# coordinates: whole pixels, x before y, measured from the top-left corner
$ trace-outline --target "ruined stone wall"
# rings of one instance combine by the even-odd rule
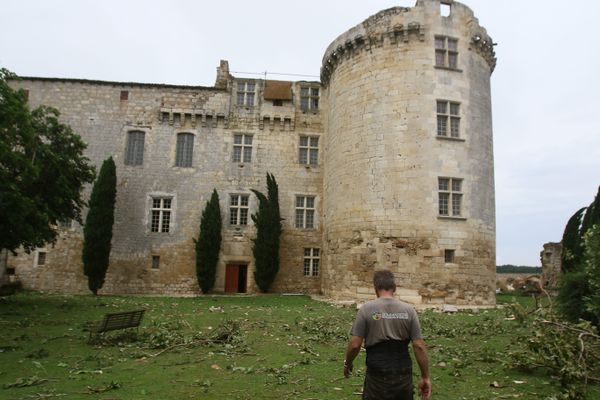
[[[117,166],[117,197],[110,264],[102,293],[189,294],[199,292],[195,271],[195,252],[193,239],[198,237],[200,214],[215,187],[219,193],[224,226],[223,243],[215,290],[223,291],[225,283],[225,264],[230,263],[248,263],[248,291],[255,291],[251,242],[255,232],[251,220],[247,226],[229,226],[229,194],[250,194],[250,212],[256,212],[257,201],[250,188],[266,192],[266,171],[273,172],[279,184],[280,202],[284,225],[281,254],[281,272],[273,286],[274,291],[319,292],[319,278],[303,276],[303,247],[321,247],[321,165],[306,167],[298,163],[299,135],[322,135],[322,125],[318,114],[305,114],[299,108],[299,83],[291,87],[296,98],[280,108],[262,100],[263,81],[257,80],[255,107],[236,106],[236,80],[230,77],[227,89],[115,83],[51,79],[24,79],[14,84],[29,91],[29,101],[32,106],[43,104],[58,108],[62,114],[61,119],[81,135],[88,146],[86,154],[97,167],[111,155]],[[9,262],[26,288],[65,292],[87,292],[87,280],[83,274],[81,261],[82,229],[75,223],[73,228],[63,229],[57,243],[40,250],[46,253],[45,265],[37,266],[37,252],[12,257]],[[294,229],[295,194],[310,194],[317,197],[317,229],[303,230]],[[171,229],[169,233],[150,232],[151,198],[155,195],[165,195],[173,198]],[[145,132],[143,165],[125,165],[127,135],[132,129]],[[177,134],[182,132],[194,134],[193,161],[191,168],[175,167]],[[252,161],[241,163],[232,161],[234,133],[253,135]],[[159,269],[152,268],[152,256],[160,256]],[[128,91],[127,100],[121,100],[121,91]]]
[[[490,305],[494,303],[495,253],[495,215],[490,90],[490,75],[495,63],[493,53],[485,54],[475,49],[474,36],[491,43],[469,8],[453,2],[450,17],[440,16],[440,1],[420,0],[414,8],[394,8],[380,12],[337,38],[328,48],[323,59],[322,75],[325,101],[326,158],[324,180],[325,222],[324,243],[326,256],[323,283],[324,292],[332,297],[365,298],[372,296],[371,280],[373,269],[389,268],[398,276],[400,296],[412,302]],[[462,179],[462,211],[459,216],[444,217],[438,214],[438,180],[441,176]],[[436,133],[436,100],[445,100],[460,103],[460,138],[439,137]],[[456,68],[435,67],[435,39],[436,34],[458,39],[458,64]],[[445,262],[445,250],[454,250],[454,262]]]
[[[556,243],[550,242],[543,245],[543,249],[540,253],[540,256],[542,268],[542,283],[545,288],[554,289],[558,287],[562,273],[561,271],[562,261],[562,243],[560,242]]]

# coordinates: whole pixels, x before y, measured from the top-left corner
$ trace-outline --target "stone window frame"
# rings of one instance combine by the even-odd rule
[[[447,264],[454,264],[455,262],[456,250],[454,249],[444,249],[444,263]]]
[[[254,135],[249,133],[234,133],[233,144],[232,161],[236,163],[252,163],[252,154],[254,142]],[[240,140],[238,143],[235,142],[239,136]],[[236,154],[236,150],[239,150],[239,154]]]
[[[250,194],[246,193],[229,193],[229,207],[228,205],[229,214],[228,212],[229,217],[228,221],[230,226],[243,227],[248,226],[250,219]]]
[[[438,218],[461,219],[466,219],[464,215],[464,178],[441,176],[443,177],[438,177]]]
[[[43,267],[47,265],[47,261],[48,259],[47,257],[48,253],[46,248],[40,248],[36,250],[34,257],[34,267]]]
[[[145,137],[146,133],[144,130],[136,129],[129,129],[126,133],[126,144],[125,151],[124,164],[130,166],[139,166],[143,165],[144,152],[145,142]]]
[[[315,166],[319,165],[319,146],[320,136],[316,135],[299,135],[299,145],[298,160],[299,164],[307,166]],[[307,139],[305,143],[303,143],[303,139]],[[316,140],[316,144],[312,143]]]
[[[257,82],[253,80],[245,80],[241,81],[236,81],[236,105],[239,107],[256,107],[256,94],[258,86]]]
[[[434,35],[434,64],[436,68],[446,69],[454,71],[461,71],[458,67],[459,58],[458,43],[459,39],[457,38],[445,35]]]
[[[188,131],[178,132],[176,135],[175,160],[174,166],[182,168],[193,168],[193,157],[195,141],[195,134]]]
[[[317,195],[297,194],[295,198],[294,208],[295,212],[294,217],[294,226],[296,229],[315,230],[317,225],[316,220],[316,215]]]
[[[442,99],[436,99],[436,137],[439,139],[444,139],[458,141],[464,141],[461,125],[462,116],[461,112],[462,104],[458,101]]]
[[[151,234],[169,234],[173,232],[175,219],[175,209],[176,199],[174,195],[162,193],[153,193],[148,196],[149,200],[149,210],[148,229]]]
[[[154,254],[152,254],[151,257],[151,270],[159,270],[160,268],[160,255]]]
[[[318,277],[320,274],[320,265],[321,249],[319,248],[311,248],[304,248],[303,265],[303,275],[306,277]]]
[[[320,85],[314,84],[301,84],[299,96],[300,96],[300,107],[301,111],[305,113],[310,112],[317,113],[320,108],[320,99],[321,89]]]

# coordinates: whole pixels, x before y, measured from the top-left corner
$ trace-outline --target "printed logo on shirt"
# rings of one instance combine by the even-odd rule
[[[408,313],[404,312],[393,313],[381,312],[374,312],[372,315],[372,319],[376,321],[383,319],[393,319],[408,320],[409,318]]]

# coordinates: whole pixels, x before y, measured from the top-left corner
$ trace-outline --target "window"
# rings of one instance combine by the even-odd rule
[[[254,82],[238,82],[237,87],[237,106],[254,106],[255,93],[256,85]]]
[[[152,198],[151,223],[151,232],[155,232],[166,233],[170,232],[171,217],[172,203],[172,198],[155,197],[157,198]]]
[[[452,178],[438,178],[439,202],[439,216],[453,216],[458,217],[462,215],[462,179]]]
[[[320,248],[304,248],[304,262],[303,266],[304,272],[304,276],[312,276],[314,277],[319,276]]]
[[[306,112],[310,110],[313,111],[318,110],[319,106],[319,88],[313,87],[301,87],[300,92],[300,98],[301,110]]]
[[[249,195],[230,195],[230,225],[248,225]]]
[[[152,255],[152,269],[159,269],[160,265],[160,256],[156,255]]]
[[[38,251],[37,254],[37,260],[36,265],[38,266],[42,266],[46,264],[46,257],[47,253],[44,251]]]
[[[300,136],[299,155],[299,163],[307,165],[318,165],[318,147],[319,137],[313,136]]]
[[[445,263],[454,263],[455,250],[451,249],[445,249],[444,252],[444,257]]]
[[[444,67],[452,69],[457,69],[458,49],[458,40],[444,36],[435,36],[435,65],[440,67]]]
[[[143,161],[144,145],[145,133],[141,131],[131,131],[128,132],[126,153],[125,162],[126,165],[142,165]]]
[[[451,3],[444,2],[443,0],[440,3],[440,15],[443,17],[449,17],[451,13]]]
[[[252,142],[253,138],[252,135],[242,134],[236,134],[234,136],[233,157],[233,161],[242,163],[246,162],[251,162],[252,150]]]
[[[315,203],[315,196],[296,196],[296,204],[295,223],[295,227],[301,229],[314,229]]]
[[[120,99],[121,101],[125,101],[129,99],[128,98],[129,92],[126,90],[121,90],[120,93]]]
[[[194,139],[194,135],[190,133],[181,133],[177,135],[176,159],[175,166],[182,167],[192,167],[193,149]]]
[[[460,103],[438,100],[437,103],[437,136],[459,138],[460,136]]]

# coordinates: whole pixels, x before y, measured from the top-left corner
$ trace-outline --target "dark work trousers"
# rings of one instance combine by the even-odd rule
[[[365,378],[362,399],[365,400],[413,400],[412,368],[408,367],[401,370],[391,371],[371,371],[367,370]]]

